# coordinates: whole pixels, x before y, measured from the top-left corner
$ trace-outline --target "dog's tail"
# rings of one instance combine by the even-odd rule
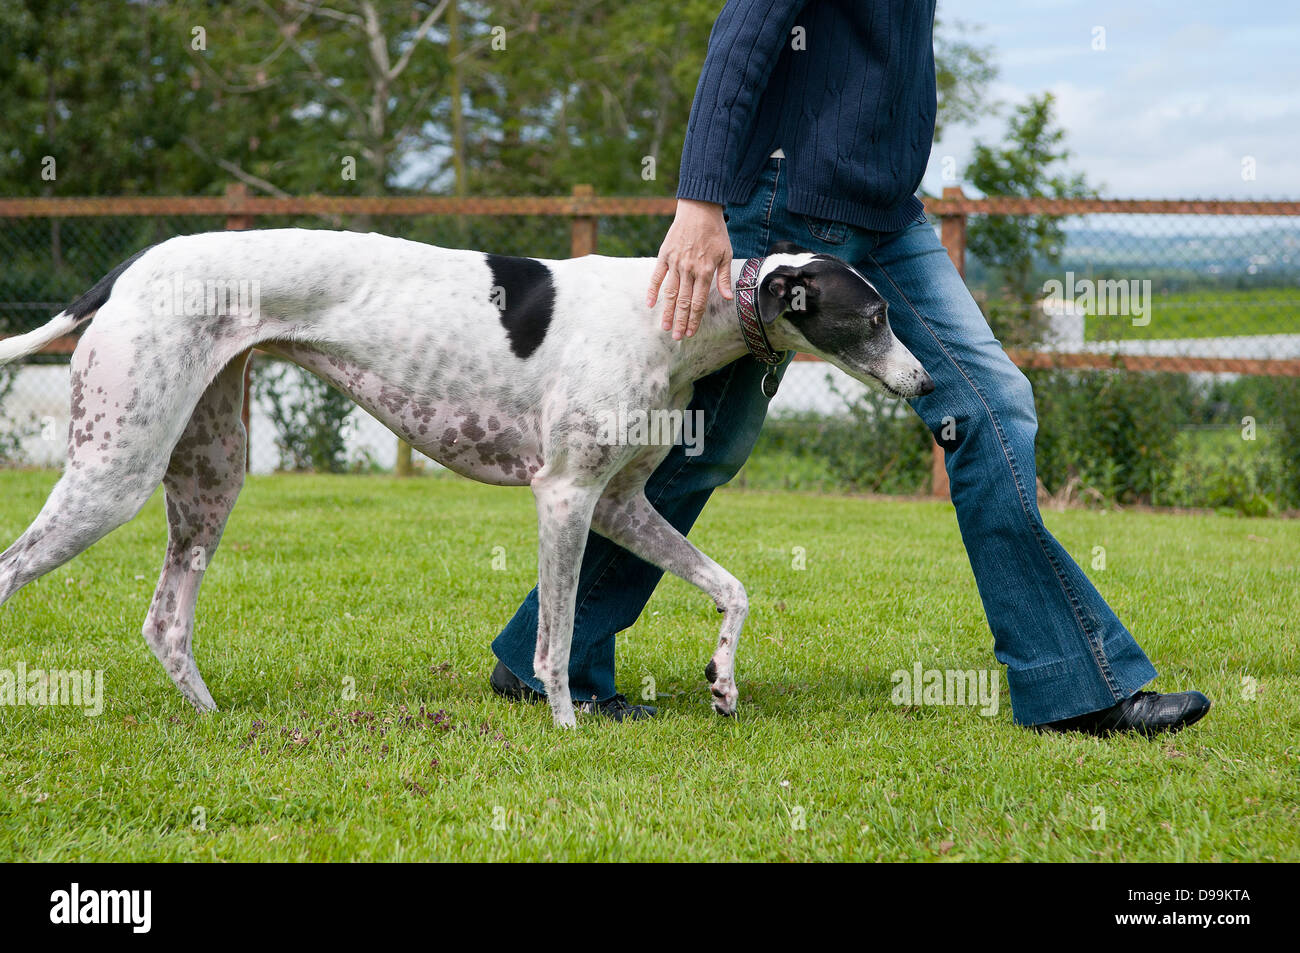
[[[57,338],[71,332],[94,317],[95,313],[106,303],[118,278],[149,249],[145,248],[120,264],[44,326],[28,333],[0,340],[0,366],[34,353]]]
[[[0,340],[0,366],[15,360],[33,354],[52,341],[59,337],[70,333],[92,316],[88,315],[78,319],[65,310],[44,326],[28,333]]]

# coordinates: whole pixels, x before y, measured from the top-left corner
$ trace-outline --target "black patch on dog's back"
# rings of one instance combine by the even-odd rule
[[[534,259],[487,254],[486,258],[492,273],[492,303],[498,306],[500,319],[508,335],[512,351],[519,357],[525,359],[531,356],[543,342],[552,319],[555,296],[552,274],[545,265]]]
[[[145,248],[135,254],[115,267],[103,277],[89,290],[76,299],[64,310],[78,320],[99,309],[107,302],[115,283],[124,271],[137,261],[150,248]]]

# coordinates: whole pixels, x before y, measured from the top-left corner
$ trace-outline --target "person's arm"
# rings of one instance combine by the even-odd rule
[[[739,150],[750,138],[758,101],[805,0],[729,0],[715,23],[692,107],[684,144],[675,217],[662,245],[647,296],[647,306],[654,307],[661,287],[667,302],[663,326],[676,339],[695,334],[701,320],[715,273],[720,293],[730,300],[732,251],[723,218],[726,192],[740,160]]]

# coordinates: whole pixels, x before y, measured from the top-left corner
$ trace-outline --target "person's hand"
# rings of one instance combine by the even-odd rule
[[[666,302],[663,312],[663,330],[671,330],[674,341],[694,335],[701,322],[716,272],[718,291],[728,300],[732,300],[731,277],[732,249],[723,216],[723,205],[681,198],[677,204],[675,218],[661,246],[656,267],[647,293],[646,306],[655,307],[661,288]]]

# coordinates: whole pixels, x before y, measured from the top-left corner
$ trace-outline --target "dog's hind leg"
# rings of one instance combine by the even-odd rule
[[[72,360],[72,420],[67,467],[34,522],[0,557],[0,605],[27,584],[62,565],[138,513],[160,481],[166,464],[165,420],[152,408],[153,414],[144,425],[136,425],[127,444],[121,440],[123,424],[139,399],[122,396],[121,366],[96,356],[95,327],[86,333]]]
[[[169,535],[162,572],[142,630],[147,643],[180,691],[200,711],[214,710],[216,706],[198,670],[193,655],[193,633],[196,602],[203,575],[211,561],[244,480],[247,436],[240,417],[246,354],[229,363],[202,395],[180,440],[174,448],[163,480]]]
[[[732,574],[702,552],[655,510],[644,494],[644,484],[634,486],[612,487],[597,503],[592,520],[594,530],[640,558],[691,583],[709,595],[724,617],[716,649],[706,669],[715,711],[729,716],[735,712],[739,693],[734,678],[734,661],[739,638],[748,610],[748,601],[744,587]]]
[[[66,473],[55,486],[40,513],[24,533],[0,555],[0,606],[26,585],[74,558],[111,531],[131,519],[148,500],[154,487],[116,487],[104,474],[84,473]]]
[[[539,518],[539,582],[538,586],[539,628],[534,660],[534,674],[543,682],[556,726],[573,727],[576,723],[568,676],[578,577],[594,507],[603,488],[577,484],[568,479],[544,476],[539,473],[532,482]]]

